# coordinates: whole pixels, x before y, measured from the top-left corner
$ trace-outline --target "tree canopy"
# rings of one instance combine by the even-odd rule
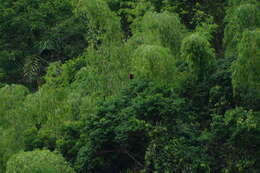
[[[9,173],[14,173],[18,171],[22,173],[28,173],[26,172],[37,173],[42,173],[46,172],[53,173],[58,173],[62,172],[67,173],[74,173],[73,169],[69,167],[69,166],[65,161],[62,156],[58,155],[47,150],[34,150],[36,151],[28,152],[21,152],[11,157],[7,164],[7,168],[6,172]]]
[[[258,0],[195,0],[21,0],[0,0],[0,173],[161,173],[259,173],[260,119],[260,4]]]

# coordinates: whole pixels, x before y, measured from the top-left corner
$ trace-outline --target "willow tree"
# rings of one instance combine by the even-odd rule
[[[257,3],[257,0],[228,0],[228,4],[231,6],[235,6],[243,4],[252,3]]]
[[[15,155],[10,158],[7,164],[7,168],[6,173],[14,173],[18,172],[23,173],[47,173],[45,172],[52,173],[74,173],[74,171],[68,164],[61,155],[51,152],[47,150],[34,150],[36,151],[26,152],[21,152]]]
[[[77,91],[85,93],[84,95],[88,95],[91,93],[99,93],[105,96],[111,95],[116,93],[128,80],[128,76],[130,65],[130,59],[129,61],[130,54],[123,43],[120,45],[116,43],[110,43],[110,45],[100,46],[98,50],[96,50],[93,48],[89,48],[84,55],[86,61],[86,65],[77,72],[75,76],[75,81],[72,85]]]
[[[86,35],[88,41],[93,44],[97,46],[106,41],[110,42],[113,41],[117,41],[121,39],[122,35],[121,29],[120,22],[119,18],[110,10],[108,5],[106,1],[100,0],[76,0],[74,3],[74,8],[75,8],[74,12],[77,16],[81,18],[83,22],[87,25],[88,31]]]
[[[21,137],[23,129],[26,128],[27,124],[25,123],[24,118],[17,110],[22,104],[29,93],[28,89],[21,85],[7,85],[4,87],[0,88],[0,172],[3,173],[8,159],[12,154],[20,150],[23,146],[22,137]]]
[[[148,78],[152,80],[163,82],[171,82],[178,77],[176,72],[175,59],[170,53],[170,50],[166,48],[160,46],[152,45],[142,45],[134,52],[132,60],[132,66],[133,74],[137,77],[143,77]]]
[[[235,93],[238,94],[236,91],[243,91],[248,93],[246,94],[251,94],[254,96],[250,98],[256,101],[258,100],[259,102],[260,98],[260,50],[260,29],[255,29],[257,30],[247,31],[243,33],[243,37],[238,45],[238,56],[237,60],[233,62],[231,70],[232,70],[232,82]]]
[[[260,4],[253,0],[242,1],[240,0],[231,0],[230,3],[231,7],[228,9],[227,14],[225,19],[226,25],[224,35],[224,42],[226,51],[225,54],[227,58],[232,57],[236,57],[237,55],[237,48],[238,44],[242,38],[242,35],[243,31],[255,29],[259,27],[260,27]]]
[[[211,46],[207,38],[199,33],[194,33],[183,39],[181,50],[182,56],[187,63],[190,71],[195,78],[200,80],[202,79],[206,79],[209,75],[212,69],[212,64],[214,63],[215,57],[214,49]]]
[[[180,50],[181,40],[183,39],[185,32],[185,28],[181,23],[179,18],[177,14],[165,12],[162,13],[148,12],[142,19],[140,24],[135,24],[137,25],[135,33],[134,33],[137,38],[143,43],[148,44],[154,44],[169,48],[173,54],[177,56],[178,55]]]

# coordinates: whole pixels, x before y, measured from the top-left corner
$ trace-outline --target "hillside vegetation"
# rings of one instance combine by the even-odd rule
[[[260,2],[256,0],[43,0],[0,0],[0,173],[260,173],[260,167],[260,18]]]

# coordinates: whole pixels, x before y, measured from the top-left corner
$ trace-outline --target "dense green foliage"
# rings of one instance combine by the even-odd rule
[[[231,0],[231,7],[227,10],[227,14],[225,20],[226,24],[225,31],[225,35],[224,39],[226,51],[226,57],[236,57],[237,55],[237,47],[241,39],[242,39],[243,31],[249,30],[253,30],[260,27],[260,4],[253,0],[249,0],[243,1],[241,2],[237,0],[233,0],[232,2]]]
[[[260,3],[255,0],[218,0],[212,1],[190,0],[26,0],[0,0],[0,173],[136,173],[256,173],[260,172],[260,136],[260,15]]]
[[[0,18],[0,30],[1,34],[0,39],[1,47],[0,45],[1,63],[1,79],[9,83],[12,82],[26,83],[32,87],[36,87],[35,85],[40,82],[40,76],[44,74],[45,68],[49,62],[60,60],[65,61],[65,60],[79,55],[86,46],[86,41],[84,37],[84,32],[87,32],[86,28],[83,24],[75,25],[79,19],[75,16],[73,16],[71,1],[62,1],[58,0],[52,1],[28,1],[20,0],[13,2],[12,0],[8,1],[0,1],[0,7],[1,11]]]
[[[34,150],[36,151],[26,152],[21,152],[11,157],[7,164],[7,168],[6,172],[9,173],[13,173],[17,172],[26,173],[30,172],[31,173],[46,173],[44,172],[53,173],[59,173],[63,172],[64,173],[74,173],[73,169],[68,166],[67,164],[64,160],[62,156],[58,155],[47,150]]]

